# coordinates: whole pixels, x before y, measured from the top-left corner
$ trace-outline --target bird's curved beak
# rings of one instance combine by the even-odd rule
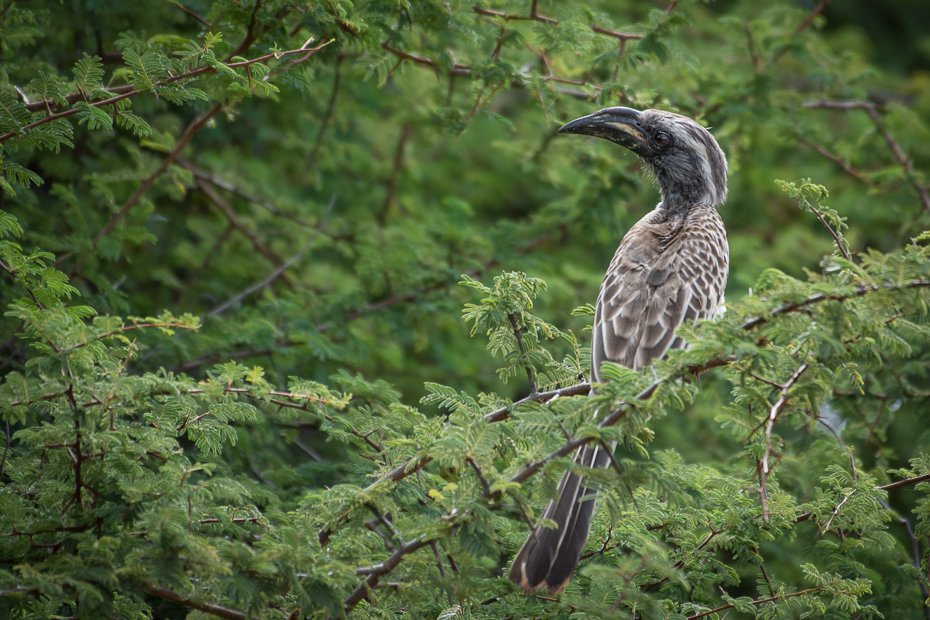
[[[656,154],[647,142],[647,137],[640,124],[641,112],[634,109],[623,107],[613,107],[600,110],[592,114],[572,121],[561,127],[557,133],[590,135],[612,141],[626,148],[643,157],[649,157]]]

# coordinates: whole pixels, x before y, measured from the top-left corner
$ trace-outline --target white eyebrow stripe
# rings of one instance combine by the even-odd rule
[[[673,127],[676,137],[683,142],[700,155],[701,167],[701,172],[705,182],[705,186],[708,187],[712,195],[708,197],[712,203],[716,203],[718,198],[712,170],[711,167],[709,153],[705,141],[696,136],[689,126],[676,123]]]

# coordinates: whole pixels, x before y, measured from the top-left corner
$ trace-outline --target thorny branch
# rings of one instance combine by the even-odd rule
[[[247,237],[257,251],[268,259],[275,266],[279,268],[286,263],[279,255],[266,246],[256,233],[243,224],[233,210],[230,204],[220,196],[202,179],[196,179],[197,186],[220,210],[228,220],[230,225]],[[282,270],[278,275],[293,290],[296,286],[295,282]]]
[[[862,101],[856,100],[850,101],[820,100],[803,103],[803,107],[812,109],[853,110],[860,110],[865,111],[891,150],[897,162],[902,167],[909,182],[915,189],[925,210],[930,211],[930,185],[921,183],[915,174],[913,166],[913,160],[905,154],[904,150],[891,134],[878,112],[876,104],[869,101]]]
[[[381,563],[370,567],[356,569],[356,575],[367,575],[366,579],[362,582],[344,602],[345,614],[348,615],[359,603],[368,598],[369,592],[377,586],[381,577],[390,573],[401,563],[404,557],[436,542],[436,538],[425,540],[421,537],[402,544],[388,559]]]
[[[851,295],[839,296],[817,294],[803,301],[786,304],[770,311],[761,317],[744,322],[740,327],[743,330],[751,330],[769,321],[774,317],[798,311],[809,306],[831,299],[843,299],[860,296],[880,290],[895,290],[926,287],[930,285],[929,281],[917,281],[903,285],[892,285],[865,287],[858,289]],[[567,388],[539,393],[519,401],[510,406],[501,408],[486,414],[484,418],[485,422],[496,422],[508,419],[515,408],[526,402],[544,402],[559,397],[587,395],[590,391],[590,384],[582,383]],[[366,488],[367,492],[382,484],[399,482],[408,476],[415,473],[433,460],[429,457],[422,457],[418,459],[410,459],[387,473]],[[702,365],[694,366],[684,369],[684,374],[698,374],[709,369],[723,366],[736,360],[728,358],[717,358]],[[662,384],[677,377],[672,377],[658,380],[637,397],[641,399],[648,398]],[[574,445],[563,454],[551,455],[547,459],[557,458],[584,444]],[[537,469],[522,479],[529,478]],[[331,532],[324,537],[329,538]]]
[[[377,220],[379,224],[383,226],[386,220],[389,210],[394,203],[398,178],[403,168],[405,148],[413,131],[413,127],[409,124],[404,124],[401,129],[401,134],[397,144],[391,173],[386,183],[386,194],[381,208],[377,215]]]
[[[168,589],[152,584],[143,584],[142,587],[148,594],[207,613],[222,618],[229,620],[248,620],[249,616],[245,613],[210,603],[196,601],[189,599],[178,593]]]
[[[314,144],[307,158],[307,164],[309,168],[313,168],[316,163],[316,158],[319,150],[322,144],[324,133],[331,119],[334,112],[340,84],[341,76],[340,66],[342,58],[341,54],[337,59],[334,68],[334,75],[332,88],[323,117],[318,126],[317,133]]]
[[[522,332],[513,313],[509,313],[508,318],[512,326],[514,335],[518,345],[521,355],[522,362],[526,372],[530,388],[530,396],[536,395],[538,391],[533,372],[533,368],[528,355],[524,347],[523,341]]]
[[[801,591],[780,595],[773,596],[763,599],[751,601],[748,604],[755,605],[759,605],[785,599],[821,592],[826,592],[825,588],[819,587],[815,587]],[[734,608],[736,604],[727,604],[717,608],[689,616],[687,616],[687,620],[695,620],[723,611]]]
[[[151,175],[145,179],[136,191],[111,218],[95,237],[91,243],[92,248],[96,248],[101,239],[109,235],[121,219],[128,214],[129,210],[139,202],[148,190],[176,159],[182,150],[199,130],[203,128],[213,116],[219,112],[223,104],[218,102],[206,113],[192,122],[187,128],[181,138],[172,150]]]
[[[771,436],[775,421],[788,404],[788,393],[797,382],[810,365],[804,362],[782,386],[779,398],[771,408],[768,415],[765,432],[765,443],[766,447],[761,466],[759,492],[762,504],[764,521],[769,522],[768,500],[767,493],[767,480],[770,473],[769,461],[772,451]]]
[[[825,157],[838,164],[842,169],[853,177],[870,188],[872,185],[871,181],[865,177],[863,173],[857,170],[839,156],[829,151],[821,145],[810,141],[802,136],[795,136],[798,141],[812,148]]]
[[[223,303],[217,306],[205,315],[207,318],[221,313],[245,297],[270,285],[273,281],[279,277],[283,277],[285,270],[298,261],[309,247],[310,243],[303,246],[293,257],[282,263],[268,276],[259,282],[250,286]]]
[[[205,66],[177,76],[172,76],[154,83],[151,88],[141,90],[133,88],[113,97],[98,102],[88,103],[93,107],[102,107],[110,105],[144,92],[178,81],[203,75],[217,73],[217,69],[211,66]],[[330,40],[314,48],[307,48],[306,45],[299,49],[267,54],[257,58],[236,63],[226,64],[227,68],[239,68],[293,54],[305,54],[310,51],[315,52],[333,41]],[[46,116],[20,128],[18,132],[10,132],[0,136],[0,143],[14,137],[23,135],[22,132],[78,113],[80,109],[75,108],[58,113]],[[84,101],[81,95],[76,101]],[[39,110],[45,110],[44,101],[43,105]],[[116,88],[110,91],[115,92]]]

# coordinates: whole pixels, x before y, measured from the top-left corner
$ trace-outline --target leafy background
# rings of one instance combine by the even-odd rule
[[[814,587],[814,593],[720,611],[719,617],[796,617],[802,609],[832,617],[926,617],[926,497],[911,486],[882,495],[871,487],[927,472],[925,300],[912,284],[926,277],[921,234],[930,216],[926,171],[930,157],[930,42],[920,25],[930,20],[926,3],[641,2],[514,3],[183,0],[179,2],[2,3],[2,204],[5,220],[3,300],[14,305],[2,319],[4,452],[0,608],[16,617],[180,617],[208,601],[258,617],[365,615],[532,617],[692,617],[742,595],[753,601]],[[827,304],[806,322],[790,318],[766,335],[776,352],[725,329],[701,332],[705,346],[669,363],[699,365],[718,355],[752,360],[662,392],[619,432],[624,485],[604,474],[605,507],[589,546],[596,552],[612,527],[623,547],[596,553],[559,601],[521,597],[499,577],[569,460],[558,459],[525,488],[493,487],[511,499],[489,504],[484,483],[503,482],[571,435],[592,433],[586,399],[568,399],[490,428],[480,417],[531,392],[509,317],[517,318],[540,391],[571,385],[585,372],[586,312],[619,239],[659,198],[637,161],[611,144],[554,136],[561,122],[616,104],[676,110],[712,127],[730,162],[730,200],[720,209],[730,235],[729,326],[805,296],[899,282],[906,292]],[[774,527],[763,518],[755,467],[772,442],[750,432],[755,417],[777,404],[779,392],[742,392],[754,373],[801,392],[776,430],[784,522]],[[367,567],[387,559],[407,540],[436,541],[411,551],[385,587],[349,606]],[[409,458],[432,459],[421,471],[368,492],[370,484]],[[653,379],[618,372],[616,401],[629,400]],[[823,365],[791,386],[803,350]],[[846,262],[818,215],[846,242],[854,260]],[[830,190],[799,183],[788,193],[775,180],[804,178]],[[828,517],[839,502],[852,516],[840,526]],[[843,443],[808,415],[825,415]],[[818,509],[827,517],[788,523]],[[90,105],[136,90],[118,103]],[[739,531],[716,538],[722,522]]]

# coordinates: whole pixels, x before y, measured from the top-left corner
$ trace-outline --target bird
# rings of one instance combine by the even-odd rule
[[[592,136],[614,142],[638,155],[659,186],[662,201],[627,232],[616,250],[599,291],[594,316],[591,358],[591,379],[595,387],[602,382],[601,366],[606,360],[639,371],[674,348],[687,346],[675,331],[683,322],[715,318],[723,308],[723,296],[729,270],[729,253],[725,226],[717,209],[727,198],[727,159],[709,130],[688,117],[662,110],[610,107],[564,124],[557,133]],[[543,587],[553,596],[565,588],[582,555],[594,513],[596,489],[586,487],[580,474],[566,471],[558,487],[558,497],[547,506],[542,518],[554,521],[556,528],[536,527],[514,559],[508,578],[530,594]],[[582,467],[601,468],[609,466],[611,457],[604,448],[589,444],[579,449],[574,458]]]

